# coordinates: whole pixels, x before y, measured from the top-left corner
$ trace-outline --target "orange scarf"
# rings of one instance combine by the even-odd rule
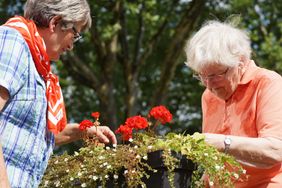
[[[19,31],[24,38],[28,45],[34,61],[36,68],[38,72],[43,78],[46,84],[46,95],[48,104],[47,115],[47,125],[49,130],[55,134],[61,132],[65,127],[67,123],[66,113],[64,104],[63,97],[59,83],[58,77],[51,72],[50,63],[49,58],[46,51],[46,47],[43,38],[39,34],[37,30],[36,26],[33,21],[29,20],[19,16],[15,16],[7,21],[4,25],[15,29]]]

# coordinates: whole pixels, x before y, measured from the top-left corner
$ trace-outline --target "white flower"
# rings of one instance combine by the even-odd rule
[[[136,155],[136,158],[139,159],[140,157],[140,155]]]
[[[92,150],[88,153],[93,154],[93,151]]]
[[[133,170],[130,172],[134,173],[137,171]]]
[[[208,156],[208,153],[204,153],[204,156]]]
[[[209,186],[213,186],[214,184],[214,182],[210,181],[209,182]]]
[[[44,183],[44,187],[47,187],[49,182],[50,181],[45,181]]]
[[[236,180],[237,179],[239,178],[239,175],[236,173],[233,174]]]
[[[133,147],[136,149],[139,147],[136,145]]]
[[[55,184],[56,187],[59,187],[60,185],[60,181],[56,181]]]
[[[74,155],[77,156],[80,154],[78,152],[74,152]]]
[[[108,165],[107,168],[108,169],[112,168],[112,166],[110,165]]]
[[[73,181],[75,179],[72,177],[71,176],[70,181]]]
[[[216,156],[213,157],[214,160],[218,160],[218,157]]]
[[[119,176],[115,174],[113,177],[115,178],[113,179],[118,179]]]
[[[67,162],[68,160],[68,158],[65,158],[64,161]]]
[[[246,170],[244,168],[242,172],[244,174],[246,174]]]
[[[128,170],[126,170],[125,169],[124,174],[127,174],[128,172]]]
[[[80,187],[86,187],[87,186],[86,183],[84,183],[80,185],[82,186]]]
[[[153,146],[149,145],[148,148],[149,150],[153,148]]]
[[[67,169],[66,171],[68,174],[69,170],[69,169]]]
[[[78,172],[77,176],[79,177],[83,174],[81,172]]]
[[[107,166],[109,164],[106,162],[102,164],[104,165],[102,166]]]
[[[111,145],[115,148],[117,147],[117,144],[115,144]]]
[[[58,160],[57,161],[56,159],[55,164],[58,164]]]
[[[93,176],[93,180],[95,181],[99,179],[99,177],[95,176]]]
[[[108,179],[110,177],[107,175],[105,175],[105,179]]]
[[[142,157],[144,158],[142,159],[147,160],[148,158],[148,156],[146,155]]]
[[[133,139],[131,138],[127,141],[132,142],[133,142]]]
[[[216,170],[220,170],[222,168],[218,165],[216,165],[215,168]]]
[[[109,148],[107,145],[106,150],[110,150],[110,146]]]
[[[82,164],[81,167],[82,168],[84,168],[86,166]]]
[[[103,156],[99,156],[98,159],[101,160],[105,159],[105,157]]]

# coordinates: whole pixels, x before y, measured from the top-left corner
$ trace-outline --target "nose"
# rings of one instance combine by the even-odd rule
[[[72,42],[71,45],[70,43],[67,47],[68,52],[69,51],[73,50],[73,48],[74,46]]]
[[[215,83],[213,80],[214,79],[203,79],[203,81],[202,82],[205,87],[210,88],[214,87]]]

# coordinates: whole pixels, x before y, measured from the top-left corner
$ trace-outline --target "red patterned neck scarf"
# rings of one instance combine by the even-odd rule
[[[28,45],[32,55],[36,68],[38,72],[43,78],[46,84],[46,95],[48,104],[47,115],[47,125],[49,130],[55,134],[59,133],[63,130],[67,123],[66,112],[60,85],[59,84],[58,77],[51,72],[50,63],[46,50],[46,47],[43,38],[39,34],[37,30],[36,26],[33,21],[29,20],[19,16],[17,16],[8,20],[4,25],[15,29],[19,31],[24,38]]]

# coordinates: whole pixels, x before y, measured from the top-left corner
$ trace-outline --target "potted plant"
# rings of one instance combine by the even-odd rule
[[[171,122],[172,116],[170,112],[163,106],[156,106],[150,111],[147,117],[137,116],[129,117],[124,124],[115,132],[121,134],[122,138],[128,144],[123,144],[110,146],[100,145],[93,139],[85,138],[86,145],[73,155],[64,154],[59,156],[53,156],[50,160],[48,167],[40,187],[95,187],[99,186],[106,187],[204,187],[204,183],[209,183],[210,185],[219,184],[226,187],[232,187],[233,182],[240,180],[241,175],[245,172],[233,157],[217,151],[215,148],[206,144],[204,135],[197,133],[190,135],[171,133],[164,136],[158,136],[154,131],[157,126]],[[83,120],[80,125],[82,132],[90,126],[99,126],[99,115],[94,113],[95,122]],[[208,178],[207,182],[202,178],[203,174]]]

